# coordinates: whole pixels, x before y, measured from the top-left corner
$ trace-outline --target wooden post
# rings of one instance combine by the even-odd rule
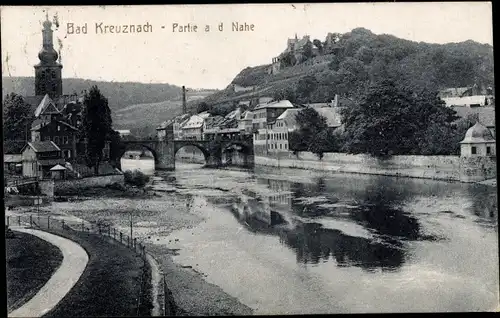
[[[20,227],[21,223],[21,216],[18,216],[18,224]]]
[[[50,216],[51,215],[47,216],[47,229],[50,229]]]
[[[82,221],[82,232],[86,231],[85,230],[84,225],[84,221]]]
[[[118,233],[120,234],[120,243],[122,243],[122,232]]]
[[[116,230],[117,229],[113,228],[113,239],[117,239],[115,238],[116,234]]]
[[[62,220],[62,228],[64,231],[65,222],[66,221]]]
[[[136,249],[136,238],[133,238],[133,247],[135,251]]]
[[[108,236],[111,236],[111,229],[109,224],[108,227]]]
[[[127,247],[130,247],[130,237],[127,237]]]
[[[32,215],[30,215],[30,227],[32,227]]]
[[[7,219],[6,224],[8,228],[9,225],[9,216],[7,216]]]

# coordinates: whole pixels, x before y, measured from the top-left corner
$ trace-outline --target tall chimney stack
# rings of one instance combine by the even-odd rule
[[[185,86],[182,86],[182,108],[183,114],[186,114],[187,113],[186,104],[186,91]]]

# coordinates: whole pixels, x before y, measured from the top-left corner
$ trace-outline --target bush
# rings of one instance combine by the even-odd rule
[[[133,170],[135,171],[125,171],[124,176],[124,180],[126,183],[140,187],[144,187],[149,181],[149,176],[145,175],[145,174],[138,170]]]

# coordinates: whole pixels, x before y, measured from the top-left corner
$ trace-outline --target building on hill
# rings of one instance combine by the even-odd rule
[[[178,116],[177,116],[172,119],[165,121],[158,127],[156,128],[157,132],[157,135],[159,140],[163,140],[166,136],[166,129],[169,125],[173,125],[173,129],[174,139],[182,139],[182,126],[189,120],[190,116],[189,114],[183,114]]]
[[[204,140],[203,133],[203,128],[205,119],[211,115],[207,112],[202,113],[193,115],[184,123],[182,125],[180,129],[182,132],[182,139],[191,140]]]
[[[485,88],[481,88],[477,85],[472,85],[474,86],[468,87],[448,88],[440,91],[438,95],[446,104],[447,107],[457,106],[476,107],[481,107],[490,105],[494,103],[493,89],[490,87]]]
[[[278,74],[282,67],[281,64],[283,57],[287,54],[292,54],[295,58],[296,62],[299,63],[303,58],[305,51],[306,45],[309,44],[311,45],[313,55],[317,55],[317,48],[312,47],[312,43],[309,35],[304,35],[300,40],[295,33],[295,38],[287,38],[287,46],[285,50],[278,56],[272,59],[272,63],[268,71],[269,74]]]

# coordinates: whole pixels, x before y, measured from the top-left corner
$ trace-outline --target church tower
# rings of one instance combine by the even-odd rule
[[[35,95],[43,95],[48,94],[51,98],[62,95],[62,65],[57,62],[58,54],[53,46],[53,32],[51,28],[52,24],[49,20],[47,13],[46,19],[43,23],[43,27],[42,31],[43,37],[43,46],[38,55],[40,62],[34,66],[35,70]]]

